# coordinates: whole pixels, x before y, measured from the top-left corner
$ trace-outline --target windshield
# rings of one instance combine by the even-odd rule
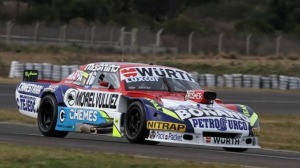
[[[139,90],[158,91],[164,91],[181,92],[185,92],[188,90],[195,90],[200,89],[200,85],[195,82],[184,80],[171,78],[157,77],[140,77],[138,78],[129,78],[125,79],[126,90]]]

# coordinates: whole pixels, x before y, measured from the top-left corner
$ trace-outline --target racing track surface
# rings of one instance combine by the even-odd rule
[[[14,124],[0,123],[0,143],[6,142],[20,144],[24,144],[34,146],[41,146],[67,148],[81,149],[89,151],[95,151],[143,156],[161,158],[180,159],[196,161],[214,162],[235,164],[258,167],[300,167],[300,152],[292,152],[275,150],[259,149],[251,149],[243,153],[237,153],[227,152],[220,148],[197,146],[161,143],[155,146],[135,144],[129,144],[125,138],[113,138],[106,136],[70,133],[66,138],[51,138],[41,136],[36,126],[28,125],[18,125]],[[296,108],[300,101],[300,94],[285,91],[275,92],[263,91],[259,92],[231,91],[228,90],[224,91],[218,91],[219,98],[223,99],[225,103],[240,103],[250,105],[258,114],[263,113],[276,114],[280,113],[293,114],[300,114],[300,112]],[[14,84],[0,84],[0,108],[15,108],[14,93],[16,85]]]

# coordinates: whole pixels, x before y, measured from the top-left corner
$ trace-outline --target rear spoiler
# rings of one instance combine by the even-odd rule
[[[38,70],[24,70],[23,75],[23,81],[36,82],[38,81]]]

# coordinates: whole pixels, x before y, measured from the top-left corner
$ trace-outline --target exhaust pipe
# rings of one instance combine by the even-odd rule
[[[78,131],[82,133],[97,134],[97,133],[100,134],[112,133],[112,125],[114,124],[110,123],[106,123],[108,124],[99,125],[102,126],[102,127],[97,126],[88,124],[80,124],[79,127]]]
[[[84,133],[97,134],[97,128],[95,126],[87,124],[81,124],[79,130],[81,133]]]

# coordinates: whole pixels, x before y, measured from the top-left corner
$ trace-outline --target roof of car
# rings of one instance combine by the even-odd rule
[[[120,66],[120,68],[133,67],[150,67],[148,66],[155,67],[163,67],[168,68],[179,69],[177,68],[169,67],[160,65],[156,65],[151,63],[148,64],[144,63],[140,63],[124,62],[97,62],[93,63],[89,63],[92,64],[111,64]]]

